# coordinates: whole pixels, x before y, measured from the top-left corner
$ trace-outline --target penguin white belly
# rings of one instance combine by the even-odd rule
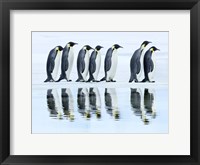
[[[100,53],[98,53],[96,59],[95,63],[96,61],[96,69],[94,73],[93,74],[94,79],[97,80],[100,68],[101,62],[101,57]]]
[[[155,56],[153,55],[152,54],[152,59],[154,67],[151,73],[150,71],[148,75],[150,80],[150,81],[154,81],[155,74],[156,66]]]
[[[85,63],[85,68],[83,73],[82,74],[83,79],[84,79],[86,82],[88,73],[89,65],[89,51],[87,51],[85,55],[84,61]]]
[[[69,66],[67,72],[66,70],[66,75],[69,81],[71,72],[73,65],[74,58],[74,54],[73,50],[71,50],[69,51],[68,62]]]
[[[60,70],[61,60],[61,53],[62,52],[58,51],[58,55],[57,53],[54,63],[56,64],[54,64],[54,68],[52,74],[51,74],[54,80],[57,80],[59,77],[58,71]]]
[[[111,67],[109,71],[107,73],[107,80],[112,80],[114,77],[116,73],[117,65],[118,61],[117,50],[114,50],[112,54],[111,61]]]

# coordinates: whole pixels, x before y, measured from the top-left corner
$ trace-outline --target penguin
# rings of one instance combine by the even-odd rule
[[[116,82],[116,81],[112,79],[115,77],[117,66],[118,61],[117,50],[119,48],[123,48],[123,47],[117,44],[114,44],[112,47],[107,50],[106,56],[104,61],[104,65],[105,77],[104,77],[99,81],[103,81],[106,80],[106,82]]]
[[[139,74],[141,69],[141,65],[140,61],[141,55],[145,47],[150,43],[152,43],[148,41],[144,41],[141,45],[139,49],[138,49],[134,52],[130,61],[130,70],[131,74],[130,76],[129,83],[131,83],[133,81],[138,82],[137,74]]]
[[[153,45],[150,49],[145,52],[143,63],[144,67],[144,74],[145,78],[141,81],[144,82],[156,82],[154,81],[150,81],[150,78],[148,77],[152,76],[149,74],[152,74],[155,70],[155,64],[154,57],[152,57],[152,55],[155,51],[159,51],[159,49],[158,49],[154,46]]]
[[[88,82],[92,81],[94,82],[98,82],[97,79],[99,72],[101,64],[101,58],[100,49],[104,47],[101,46],[100,45],[96,46],[94,51],[92,53],[90,57],[89,64],[89,76],[90,76],[88,80]]]
[[[69,42],[63,49],[61,63],[61,73],[60,78],[55,82],[58,82],[62,80],[62,79],[66,79],[67,81],[71,81],[70,78],[70,74],[72,69],[74,58],[73,46],[76,45],[77,45],[77,43],[71,42]]]
[[[88,72],[89,68],[89,50],[94,49],[88,45],[86,45],[79,51],[77,60],[77,64],[78,80],[77,78],[76,82],[86,82]]]
[[[60,46],[56,46],[55,48],[50,51],[48,56],[46,66],[47,78],[44,82],[56,81],[54,80],[57,78],[58,70],[60,66],[60,59],[61,59],[60,55],[60,51],[61,51],[64,49]]]

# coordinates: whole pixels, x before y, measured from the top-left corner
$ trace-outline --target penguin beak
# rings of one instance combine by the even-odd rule
[[[78,43],[74,43],[74,45],[78,45]]]
[[[119,48],[124,48],[121,46],[119,46]]]

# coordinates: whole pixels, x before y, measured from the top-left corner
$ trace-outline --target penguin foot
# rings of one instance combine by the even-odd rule
[[[92,82],[101,82],[99,80],[95,80]]]
[[[155,83],[155,81],[148,81],[151,83]]]
[[[47,78],[44,82],[53,82],[55,81],[51,78]]]
[[[73,80],[68,80],[66,81],[71,82]]]
[[[89,79],[85,82],[91,82],[92,81],[93,83],[93,79]]]
[[[43,82],[49,82],[49,80],[47,79]]]
[[[140,82],[136,79],[133,81],[136,83]]]
[[[85,80],[81,79],[77,79],[76,82],[85,82]]]
[[[57,81],[54,82],[60,82],[62,80],[60,79],[57,80]]]
[[[148,82],[146,81],[148,80],[144,79],[140,82]]]
[[[104,77],[99,81],[105,81],[106,79],[106,77]]]
[[[117,81],[112,79],[111,82],[115,82]]]
[[[133,80],[129,80],[129,83],[133,82],[131,81]]]

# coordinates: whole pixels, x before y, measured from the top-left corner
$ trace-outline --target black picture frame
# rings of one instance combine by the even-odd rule
[[[60,164],[156,164],[154,163],[163,164],[191,164],[195,165],[200,164],[200,145],[199,141],[200,137],[200,132],[199,128],[200,122],[200,111],[199,113],[200,102],[198,101],[200,92],[199,86],[200,80],[200,57],[199,59],[200,45],[200,4],[199,0],[56,0],[58,1],[50,0],[0,0],[0,78],[0,143],[0,160],[1,164],[47,164],[51,163]],[[191,114],[190,123],[190,142],[191,156],[186,156],[182,155],[176,156],[172,155],[162,156],[151,155],[145,156],[116,156],[112,155],[90,156],[83,155],[79,156],[76,155],[72,156],[50,156],[44,155],[40,156],[10,155],[10,10],[75,10],[73,9],[82,10],[86,9],[99,10],[101,9],[106,10],[123,10],[190,10],[190,36],[191,40],[190,45],[191,50],[190,55],[190,62],[191,66],[190,71],[191,75],[190,80],[190,104],[191,102],[190,109]]]

